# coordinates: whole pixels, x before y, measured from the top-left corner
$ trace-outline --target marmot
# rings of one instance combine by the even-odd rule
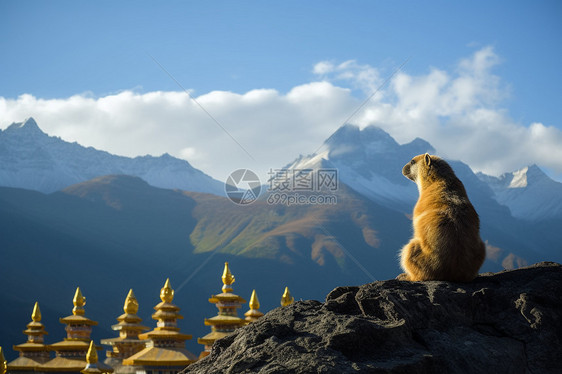
[[[479,217],[469,200],[464,187],[447,162],[436,156],[427,154],[415,157],[403,167],[402,174],[417,184],[419,192],[419,198],[413,210],[413,224],[414,234],[409,243],[402,248],[400,256],[401,266],[405,273],[399,275],[396,279],[414,281],[437,280],[461,282],[468,282],[475,278],[485,258],[485,246],[479,234]]]

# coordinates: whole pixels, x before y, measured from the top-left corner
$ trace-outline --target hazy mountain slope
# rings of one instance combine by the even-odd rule
[[[42,132],[34,120],[30,118],[24,122],[13,124],[0,133],[0,185],[30,189],[48,193],[57,191],[71,185],[109,174],[124,174],[138,176],[154,186],[165,188],[204,192],[224,195],[223,184],[194,168],[186,161],[178,159],[166,154],[159,157],[147,156],[132,158],[117,156],[90,147],[86,148],[76,143],[68,143],[59,138],[49,136]]]
[[[370,270],[375,277],[390,277],[397,274],[398,268],[395,262],[396,249],[403,244],[403,238],[409,234],[409,222],[405,216],[368,200],[342,184],[337,192],[337,205],[270,205],[263,199],[249,206],[238,206],[225,199],[208,196],[201,198],[192,193],[188,194],[198,201],[198,206],[193,210],[198,223],[191,236],[196,253],[215,250],[248,257],[268,258],[289,264],[308,263],[324,266],[328,263],[346,272],[356,272],[357,268],[346,252],[347,251],[360,260],[365,260],[373,266]],[[375,265],[379,262],[385,266]]]

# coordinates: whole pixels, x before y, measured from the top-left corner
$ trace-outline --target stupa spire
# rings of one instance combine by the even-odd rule
[[[133,315],[137,314],[139,305],[137,300],[134,294],[133,289],[130,289],[128,294],[125,300],[123,309],[126,314],[130,314]]]
[[[98,360],[98,356],[96,351],[96,347],[93,341],[91,341],[86,355],[86,361],[87,363],[85,367],[81,372],[83,374],[101,374],[107,372],[102,370],[97,366]]]
[[[283,306],[287,306],[293,303],[294,301],[294,297],[291,296],[290,292],[288,287],[286,287],[281,299],[281,305]]]
[[[161,301],[166,303],[170,303],[173,301],[174,295],[174,290],[171,288],[169,278],[167,278],[164,287],[161,289],[160,294]]]
[[[72,311],[74,316],[81,316],[85,314],[84,306],[86,302],[86,298],[83,296],[79,287],[77,287],[73,300],[74,307]]]
[[[32,321],[36,322],[40,322],[42,318],[42,317],[38,302],[36,302],[33,309],[32,316]]]
[[[258,319],[264,315],[264,314],[259,311],[260,305],[255,289],[254,289],[251,296],[249,304],[250,310],[245,313],[246,318],[245,319],[248,323],[257,321]]]
[[[224,284],[222,288],[223,292],[232,292],[233,290],[231,286],[235,281],[235,277],[232,274],[229,268],[229,263],[225,261],[225,266],[223,271],[222,278],[223,284]]]
[[[98,357],[97,353],[93,340],[90,343],[86,356],[86,362],[89,364],[96,364],[98,361]]]
[[[256,309],[256,310],[260,308],[260,304],[255,289],[254,289],[251,296],[249,304],[249,307],[252,309]]]

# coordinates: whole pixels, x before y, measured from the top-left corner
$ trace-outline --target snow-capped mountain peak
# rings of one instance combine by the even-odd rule
[[[57,137],[52,137],[44,133],[33,118],[28,118],[24,122],[11,124],[8,128],[0,132],[0,186],[25,188],[48,193],[60,190],[71,185],[89,180],[103,175],[122,174],[140,177],[150,184],[157,187],[212,193],[219,195],[224,195],[224,185],[191,166],[187,161],[175,158],[167,153],[159,157],[143,156],[132,158],[113,155],[107,152],[97,150],[91,147],[86,148],[76,143],[69,143]]]
[[[346,153],[353,152],[358,150],[370,154],[378,154],[393,151],[399,147],[399,144],[387,133],[383,130],[375,126],[369,126],[362,129],[355,125],[347,124],[339,128],[331,137],[326,140],[325,144],[330,151],[330,155],[340,156]]]
[[[13,123],[4,130],[5,134],[30,137],[28,136],[46,136],[46,134],[40,129],[35,120],[31,116],[25,120],[26,121]]]
[[[340,128],[324,142],[323,152],[304,157],[302,156],[286,167],[287,169],[320,168],[337,168],[340,180],[358,192],[386,206],[409,210],[417,198],[417,188],[401,174],[402,167],[415,155],[427,152],[435,152],[432,146],[425,141],[418,138],[409,143],[401,145],[382,129],[375,126],[369,126],[362,129],[355,125],[347,124]]]
[[[504,174],[507,180],[510,180],[507,188],[524,188],[530,185],[543,182],[547,182],[551,179],[535,164],[532,165],[525,167],[519,170],[509,173]]]
[[[534,164],[509,173],[506,173],[498,177],[489,176],[479,173],[478,177],[489,185],[493,190],[495,199],[501,204],[509,207],[513,216],[528,220],[535,220],[546,219],[556,217],[562,217],[562,183],[557,182],[548,177],[538,166]]]
[[[15,122],[10,125],[6,130],[7,131],[16,131],[16,130],[25,128],[30,129],[34,129],[40,131],[41,131],[38,126],[36,122],[33,118],[34,117],[30,117],[21,122]]]

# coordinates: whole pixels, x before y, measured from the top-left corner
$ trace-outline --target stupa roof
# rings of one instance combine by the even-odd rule
[[[148,347],[122,362],[126,365],[174,366],[186,366],[198,359],[194,354],[183,348],[176,348],[172,347],[163,349],[158,347]]]

